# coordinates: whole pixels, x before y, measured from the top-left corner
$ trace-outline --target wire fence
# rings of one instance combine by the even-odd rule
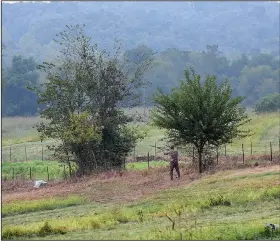
[[[2,147],[1,156],[2,154],[2,162],[20,162],[34,160],[39,160],[44,161],[53,159],[53,151],[49,150],[47,146],[51,143],[45,142],[47,143],[40,143],[20,144],[9,146]],[[275,141],[253,144],[252,142],[246,145],[241,143],[240,146],[234,145],[226,145],[218,147],[216,151],[218,156],[236,156],[240,155],[244,156],[244,159],[249,156],[258,155],[270,155],[274,156],[280,152],[280,139],[278,143]],[[134,148],[132,152],[128,155],[127,162],[146,160],[149,154],[151,160],[156,160],[160,157],[162,157],[163,152],[162,148],[159,147],[157,142],[140,148]],[[181,155],[186,155],[190,156],[195,154],[195,147],[192,153],[183,151],[179,151]]]
[[[72,176],[70,175],[75,172],[74,167],[69,164],[60,164],[57,162],[51,162],[53,152],[47,148],[48,143],[44,143],[40,144],[16,145],[9,147],[4,147],[2,150],[2,161],[5,163],[2,166],[2,176],[7,180],[20,178],[21,179],[37,179],[41,178],[45,180],[51,180],[66,179]],[[244,164],[249,161],[255,160],[258,156],[262,156],[262,160],[271,162],[275,160],[280,160],[280,144],[276,145],[272,142],[268,142],[267,144],[260,146],[255,146],[251,143],[247,148],[243,143],[238,150],[237,148],[233,149],[230,145],[217,148],[215,154],[216,165],[218,165],[221,160],[225,160],[225,157],[230,159],[235,157],[238,158],[239,162]],[[152,146],[154,150],[144,155],[138,155],[136,147],[124,161],[124,168],[126,168],[126,164],[133,162],[145,162],[144,168],[151,168],[151,161],[157,161],[168,160],[166,156],[163,155],[163,151],[158,149],[157,142]],[[197,157],[195,147],[187,156],[186,153],[181,152],[179,157],[180,161],[194,161]],[[36,162],[25,163],[32,160]]]

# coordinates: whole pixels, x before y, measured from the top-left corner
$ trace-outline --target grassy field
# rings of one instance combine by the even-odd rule
[[[2,163],[2,177],[6,179],[17,179],[15,178],[29,179],[30,177],[30,170],[31,172],[31,179],[36,179],[36,180],[40,179],[47,180],[47,179],[52,180],[63,179],[64,176],[68,176],[69,170],[68,166],[66,165],[64,170],[64,165],[56,161],[49,161],[33,160],[35,161],[17,162],[6,162]]]
[[[280,202],[280,191],[279,166],[266,166],[268,167],[219,172],[213,175],[204,175],[199,179],[188,179],[189,175],[183,174],[180,181],[168,182],[163,178],[168,175],[168,169],[151,169],[147,172],[141,171],[128,172],[119,177],[95,180],[89,179],[71,186],[55,186],[44,189],[16,193],[4,193],[3,197],[2,210],[4,215],[2,219],[2,239],[39,239],[54,240],[63,239],[67,240],[76,239],[98,240],[109,239],[185,239],[218,239],[222,240],[235,239],[271,239],[278,240],[280,236],[280,231],[272,233],[264,228],[265,223],[279,223]],[[131,193],[131,200],[125,199],[125,197]],[[98,197],[103,194],[103,203]],[[138,196],[139,191],[144,195]],[[147,192],[149,188],[154,191]],[[122,197],[122,202],[118,201]]]
[[[168,161],[149,161],[150,169],[147,162],[126,163],[126,171],[111,171],[73,181],[69,180],[62,182],[52,182],[48,188],[32,189],[32,181],[27,181],[23,186],[7,189],[2,192],[2,239],[42,239],[51,240],[64,239],[68,240],[75,239],[99,240],[108,239],[190,239],[233,239],[280,239],[280,231],[272,232],[264,227],[265,223],[272,223],[279,224],[280,202],[280,191],[279,166],[260,163],[259,167],[234,170],[220,171],[212,175],[208,174],[199,175],[188,170],[184,163],[180,163],[181,167],[181,180],[169,181]],[[37,132],[31,127],[41,119],[35,117],[31,118],[3,118],[2,176],[8,179],[22,177],[29,179],[31,170],[31,179],[56,180],[62,179],[69,170],[58,162],[48,160],[52,153],[47,150],[47,145],[53,143],[53,140],[47,140],[41,143]],[[251,142],[253,146],[253,154],[270,154],[269,142],[272,142],[274,151],[278,151],[279,131],[279,115],[275,113],[266,115],[255,115],[251,113],[252,122],[245,127],[253,130],[253,135],[249,138],[238,140],[227,146],[227,155],[241,155],[241,144],[244,144],[245,155],[249,155]],[[164,131],[157,128],[148,123],[139,124],[139,128],[147,132],[147,137],[138,144],[135,151],[137,156],[147,154],[154,155],[154,145],[163,146]],[[247,166],[255,164],[255,160],[248,159]],[[25,162],[9,162],[11,146],[12,160]],[[224,148],[220,150],[222,156]]]
[[[36,123],[40,121],[39,117],[31,117],[25,118],[22,117],[18,118],[3,118],[2,138],[2,159],[4,162],[9,160],[14,161],[37,160],[45,160],[51,158],[52,152],[48,150],[47,145],[54,144],[54,140],[47,140],[41,143],[38,134],[32,126]],[[277,113],[258,115],[251,113],[250,114],[252,121],[244,127],[252,130],[252,136],[241,140],[238,139],[234,140],[232,144],[226,146],[227,155],[242,155],[242,143],[244,146],[244,151],[247,156],[251,153],[251,141],[253,154],[270,154],[270,141],[274,152],[279,152],[279,130],[280,132],[279,114]],[[155,151],[153,145],[164,146],[165,142],[161,140],[165,135],[165,132],[148,123],[140,123],[138,128],[147,132],[147,137],[138,143],[135,152],[136,156],[147,155],[148,151],[153,156]],[[219,147],[220,154],[223,155],[225,151],[225,147]],[[139,109],[134,110],[135,113],[137,111],[143,114],[143,109]]]
[[[65,177],[69,177],[69,169],[68,165],[65,165],[56,161],[44,161],[39,160],[39,161],[14,162],[6,162],[2,163],[2,178],[7,180],[20,178],[21,179],[30,179],[30,170],[31,172],[31,180],[37,180],[41,179],[46,180],[61,180]],[[148,168],[148,162],[135,162],[133,163],[127,163],[126,168],[128,170],[143,170]],[[165,161],[149,161],[149,168],[158,167],[163,167],[169,165],[169,163]],[[74,165],[72,162],[72,169]]]

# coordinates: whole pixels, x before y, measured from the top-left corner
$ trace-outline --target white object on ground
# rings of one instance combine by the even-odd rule
[[[271,231],[276,231],[277,228],[278,230],[279,226],[278,224],[271,224],[267,223],[266,222],[265,227],[270,228],[273,230]]]
[[[35,181],[34,184],[34,188],[36,188],[43,187],[48,185],[48,183],[42,180],[37,180],[39,181]]]

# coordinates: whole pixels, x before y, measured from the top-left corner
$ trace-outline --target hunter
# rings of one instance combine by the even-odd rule
[[[174,150],[174,145],[173,145],[170,147],[170,151],[164,153],[164,155],[169,155],[170,157],[170,177],[172,181],[173,179],[173,170],[175,167],[176,173],[177,171],[178,178],[180,178],[180,174],[178,160],[178,151]]]

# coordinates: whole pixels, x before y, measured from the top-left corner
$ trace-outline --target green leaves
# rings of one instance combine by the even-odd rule
[[[170,95],[165,94],[160,90],[154,95],[155,109],[152,113],[153,123],[160,127],[168,130],[168,136],[171,141],[179,145],[185,144],[193,144],[201,154],[206,143],[217,146],[230,142],[234,138],[246,136],[250,132],[247,130],[242,130],[238,128],[250,120],[244,110],[240,105],[244,98],[242,97],[231,98],[232,91],[230,85],[225,81],[218,87],[215,76],[207,75],[204,83],[201,82],[200,75],[196,74],[193,68],[184,72],[186,80],[181,82],[180,88],[174,88]]]
[[[46,124],[38,124],[38,131],[42,133],[42,138],[51,137],[60,140],[61,144],[56,149],[56,156],[63,161],[69,161],[70,155],[79,168],[78,173],[81,175],[99,168],[120,167],[126,154],[135,146],[137,138],[143,138],[143,133],[137,133],[126,125],[132,120],[120,108],[124,105],[137,99],[134,89],[143,86],[142,75],[151,62],[151,55],[134,64],[132,70],[120,52],[118,45],[113,54],[107,52],[90,43],[90,38],[84,32],[84,26],[66,26],[66,30],[57,35],[56,43],[62,46],[56,64],[44,62],[38,69],[46,72],[48,80],[41,89],[33,88],[39,96],[39,103],[45,104],[46,108],[40,112],[41,117],[51,120]]]

